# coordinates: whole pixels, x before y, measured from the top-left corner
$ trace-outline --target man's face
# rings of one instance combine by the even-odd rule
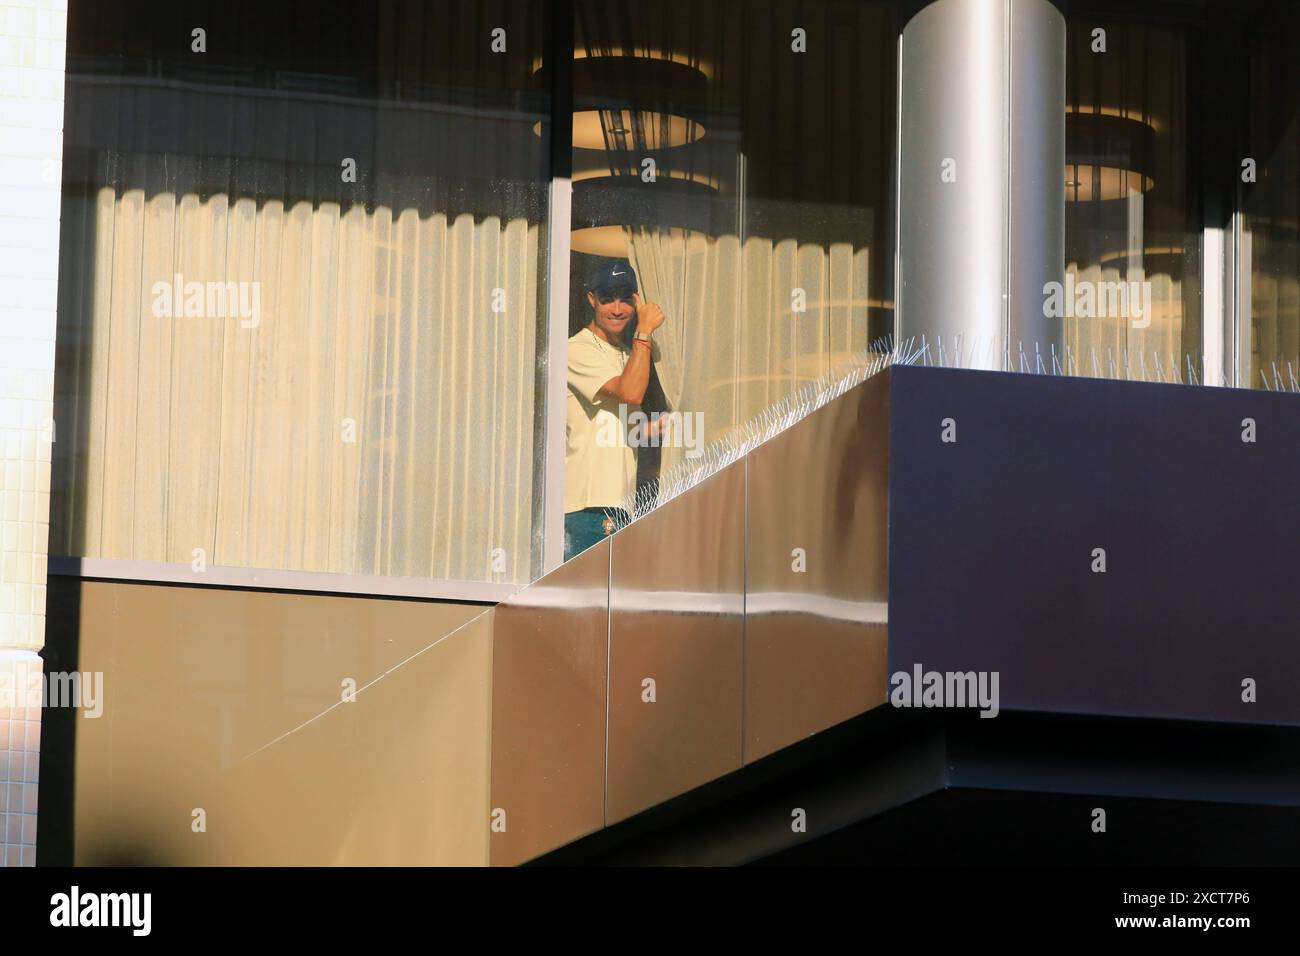
[[[587,297],[594,310],[594,322],[610,340],[620,340],[627,326],[635,316],[634,292],[630,291],[620,291],[599,293],[589,290]]]

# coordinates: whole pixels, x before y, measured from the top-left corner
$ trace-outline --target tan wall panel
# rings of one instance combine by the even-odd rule
[[[746,688],[747,700],[745,762],[749,763],[884,703],[887,683],[886,626],[821,619],[814,622],[805,614],[773,614],[746,618]]]
[[[357,864],[483,866],[488,864],[490,809],[492,631],[494,611],[486,610],[461,629],[391,674],[362,695],[358,712],[358,811],[351,843],[344,846],[346,862]]]
[[[356,703],[337,706],[274,745],[236,764],[217,779],[217,809],[209,819],[208,839],[202,843],[201,862],[225,865],[285,865],[324,866],[346,864],[359,809],[357,797],[362,785],[355,779],[359,713],[364,704],[359,699]]]
[[[744,573],[744,462],[733,465],[613,537],[607,824],[611,824],[738,768],[741,756],[741,673]],[[647,677],[656,681],[656,702],[642,702],[642,682]]]
[[[93,864],[107,857],[175,862],[337,862],[358,857],[360,843],[331,844],[328,836],[369,784],[346,779],[380,760],[385,726],[394,731],[393,742],[406,757],[422,741],[432,768],[454,766],[472,782],[478,753],[485,761],[490,651],[485,622],[415,657],[349,704],[328,709],[340,701],[345,677],[363,687],[483,611],[477,606],[360,598],[92,582],[81,584],[79,670],[104,672],[105,707],[100,719],[78,716],[75,773],[76,862]],[[419,678],[422,691],[404,691],[431,708],[418,718],[387,699],[393,690]],[[191,811],[198,806],[208,811],[208,833],[191,833]],[[455,723],[456,748],[432,746],[449,723]],[[375,724],[382,708],[401,724]],[[263,806],[247,801],[245,793],[260,793]],[[364,827],[359,831],[377,840],[386,835]],[[374,843],[375,861],[390,851]],[[311,854],[310,859],[289,851],[296,846]],[[250,756],[287,733],[285,740]],[[486,803],[486,762],[481,787]]]
[[[239,841],[231,841],[229,862],[326,865],[484,865],[488,863],[491,619],[490,609],[361,691],[354,703],[339,705],[317,721],[288,736],[235,769],[228,791],[239,820],[248,822]]]
[[[492,756],[492,805],[505,811],[506,830],[491,834],[493,865],[518,864],[601,828],[604,824],[606,692],[607,688],[609,543],[606,539],[551,573],[546,578],[498,606],[494,613]]]
[[[51,578],[51,644],[61,641],[62,636],[53,632],[58,613],[55,602],[80,596],[80,645],[76,668],[83,673],[104,673],[105,706],[100,717],[91,720],[79,711],[75,718],[75,750],[73,768],[73,817],[77,863],[107,861],[127,839],[123,829],[113,816],[113,750],[115,706],[109,702],[116,693],[113,658],[116,629],[115,588],[111,585],[86,583],[80,586],[66,583],[66,579]]]
[[[883,703],[887,688],[886,606],[888,597],[888,374],[874,377],[748,455],[748,488],[745,707],[745,762],[755,760]],[[795,548],[804,552],[804,571],[796,570]]]

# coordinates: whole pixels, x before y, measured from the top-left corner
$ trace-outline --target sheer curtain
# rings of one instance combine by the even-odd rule
[[[842,242],[829,245],[755,237],[742,241],[735,235],[712,237],[696,232],[675,234],[669,230],[644,227],[630,231],[629,252],[647,298],[660,303],[671,318],[656,334],[660,347],[659,372],[670,407],[685,414],[702,414],[704,442],[718,438],[808,382],[868,349],[869,249]],[[680,461],[688,449],[675,445],[663,448],[663,469]]]
[[[1074,355],[1079,376],[1164,378],[1186,378],[1189,359],[1199,375],[1201,355],[1199,153],[1193,125],[1192,54],[1188,31],[1180,26],[1070,18],[1067,30],[1067,131],[1090,129],[1086,124],[1116,120],[1139,133],[1126,143],[1117,131],[1109,142],[1103,136],[1070,136],[1086,154],[1111,154],[1111,162],[1128,165],[1127,183],[1138,184],[1145,175],[1153,180],[1147,189],[1128,188],[1127,195],[1116,195],[1102,187],[1103,172],[1095,166],[1067,165],[1065,271],[1072,289],[1080,290],[1088,283],[1098,294],[1095,307],[1100,307],[1109,283],[1137,284],[1143,296],[1141,316],[1130,306],[1125,315],[1101,314],[1065,317],[1065,340]],[[1105,28],[1108,48],[1104,56],[1092,52],[1093,29]],[[1018,344],[1009,343],[1014,363]],[[1088,161],[1067,155],[1067,163]],[[1123,370],[1127,351],[1129,371]]]
[[[603,165],[608,175],[637,193],[641,218],[623,224],[628,256],[639,275],[643,296],[662,305],[668,319],[655,335],[659,353],[656,369],[671,410],[702,417],[705,441],[716,439],[798,388],[866,350],[871,341],[892,331],[892,168],[896,63],[894,4],[853,0],[668,2],[650,8],[627,0],[579,0],[577,7],[578,77],[590,74],[590,104],[600,105],[606,148],[598,158],[575,151],[578,166]],[[699,123],[700,138],[664,148],[669,114]],[[665,59],[694,72],[660,84],[654,61]],[[671,444],[662,449],[662,469],[679,462],[688,450]],[[635,181],[647,158],[654,158],[659,176],[653,183]],[[806,53],[794,49],[794,27],[805,33]]]
[[[488,60],[486,11],[458,20],[444,9],[402,18],[386,3],[375,25],[353,10],[333,41],[370,65],[338,67],[320,35],[320,62],[272,77],[234,67],[193,77],[93,73],[94,63],[70,62],[62,242],[55,482],[51,552],[95,557],[475,581],[527,582],[536,556],[533,486],[538,450],[535,408],[544,186],[539,107],[508,92],[532,80],[527,30],[514,33],[519,53],[509,65]],[[198,314],[185,314],[189,283],[201,283]],[[206,290],[225,282],[235,293],[224,308]],[[181,295],[169,308],[158,297],[179,276]],[[458,58],[440,48],[457,44],[470,51]],[[355,160],[355,182],[348,182],[346,159]],[[451,75],[468,85],[451,95]],[[375,53],[401,44],[399,57]]]

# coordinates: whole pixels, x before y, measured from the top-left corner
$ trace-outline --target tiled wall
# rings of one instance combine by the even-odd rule
[[[41,717],[41,706],[29,706],[26,691],[41,674],[41,661],[30,654],[0,651],[0,687],[12,688],[12,694],[0,700],[0,855],[0,866],[35,865]]]
[[[0,673],[6,674],[11,692],[0,697],[0,865],[34,865],[36,821],[36,769],[39,757],[40,710],[25,706],[26,670],[42,666],[37,653],[44,643],[51,444],[58,436],[52,417],[53,377],[57,290],[66,18],[66,0],[0,0]]]

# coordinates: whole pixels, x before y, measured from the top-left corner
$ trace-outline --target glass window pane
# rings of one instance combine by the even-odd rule
[[[1170,381],[1201,375],[1202,349],[1200,289],[1202,212],[1196,89],[1192,82],[1198,30],[1161,11],[1159,18],[1138,7],[1123,16],[1089,14],[1086,4],[1075,4],[1067,23],[1066,150],[1066,286],[1064,292],[1066,342],[1079,375]]]
[[[623,506],[632,484],[649,493],[670,469],[688,467],[706,446],[821,377],[865,357],[872,341],[893,331],[893,183],[896,87],[895,5],[891,2],[684,0],[647,4],[625,0],[577,0],[575,21],[571,353],[612,375],[635,364],[637,322],[623,319],[624,307],[588,300],[597,276],[627,260],[644,302],[656,304],[667,318],[653,334],[652,372],[621,396],[581,396],[571,376],[566,512]],[[610,422],[629,442],[611,461],[597,465],[582,447],[595,442],[601,422]],[[626,419],[668,412],[682,416],[657,439]]]
[[[1293,390],[1300,389],[1300,62],[1293,48],[1294,38],[1300,34],[1300,6],[1290,2],[1270,3],[1248,18],[1249,79],[1246,156],[1255,161],[1254,182],[1241,184],[1244,242],[1239,250],[1248,290],[1241,303],[1243,321],[1249,331],[1249,345],[1242,357],[1242,384],[1250,387]]]
[[[69,24],[51,553],[109,558],[474,581],[528,582],[541,558],[534,488],[540,462],[538,348],[544,342],[547,157],[535,129],[550,107],[534,68],[543,44],[542,6],[528,2],[233,2],[212,18],[209,3],[81,2],[72,3]]]

